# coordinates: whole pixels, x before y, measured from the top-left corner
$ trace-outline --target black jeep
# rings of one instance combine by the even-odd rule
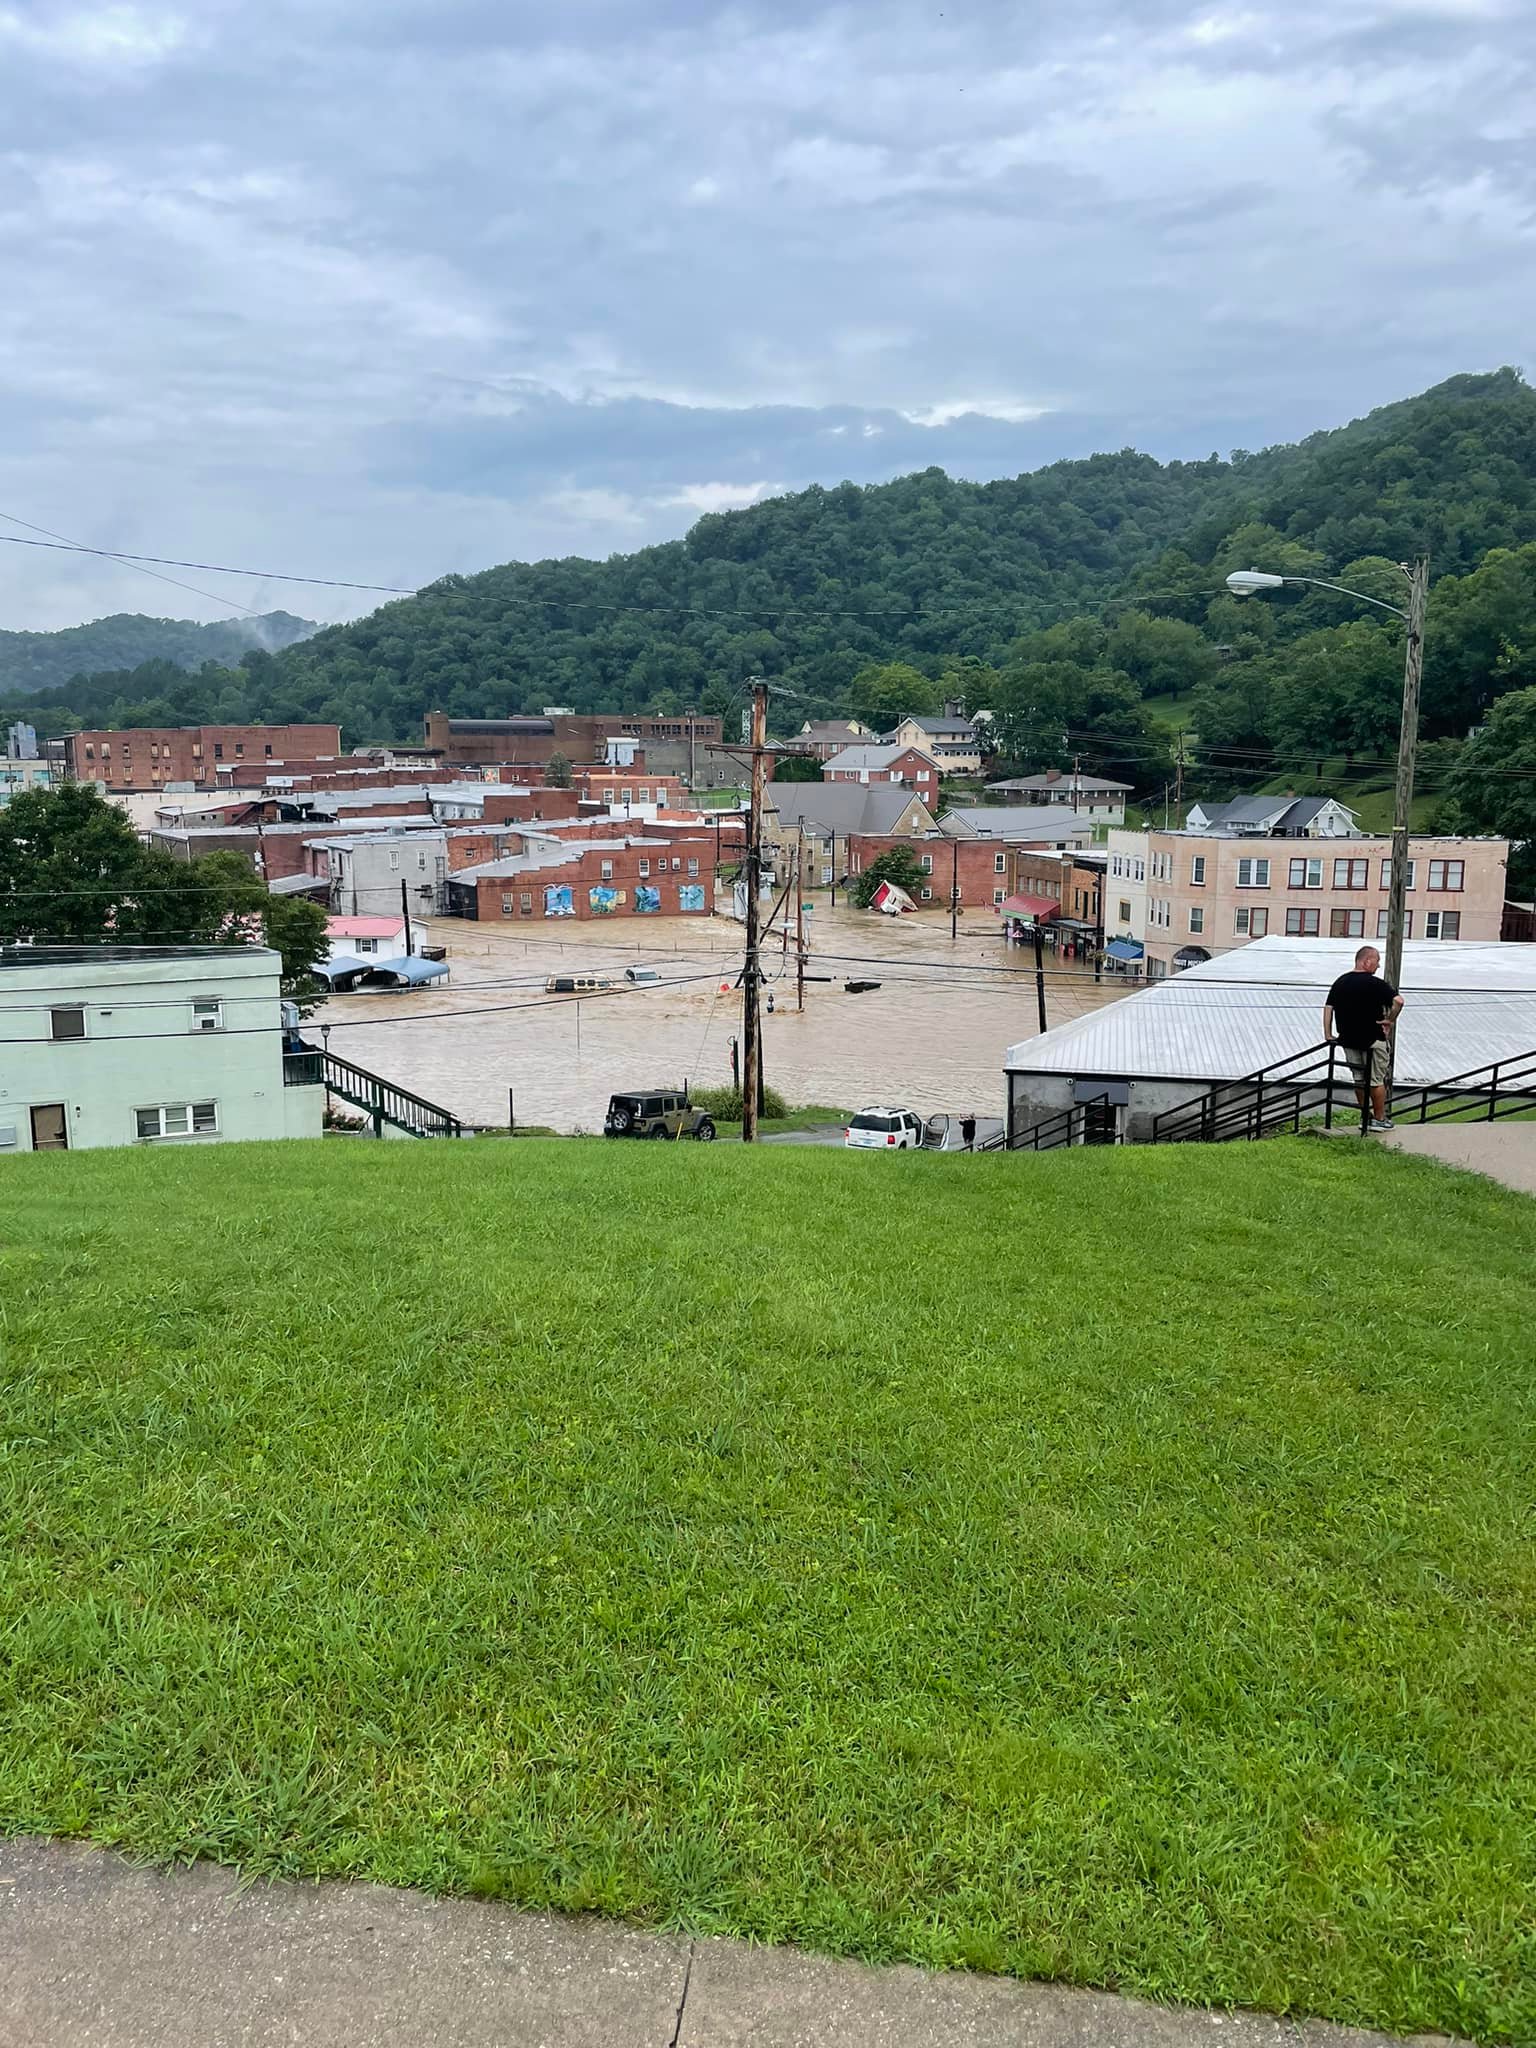
[[[673,1090],[617,1094],[611,1097],[604,1125],[604,1136],[661,1139],[687,1137],[703,1142],[712,1141],[716,1136],[715,1126],[709,1115],[691,1105],[686,1090]]]

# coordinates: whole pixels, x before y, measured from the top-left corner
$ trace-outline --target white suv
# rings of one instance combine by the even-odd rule
[[[860,1111],[844,1130],[844,1144],[848,1148],[917,1149],[922,1145],[923,1127],[921,1120],[912,1111],[886,1106],[871,1106]]]

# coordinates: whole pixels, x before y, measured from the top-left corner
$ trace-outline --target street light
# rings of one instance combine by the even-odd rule
[[[1346,586],[1316,577],[1272,574],[1255,569],[1235,571],[1225,579],[1234,597],[1244,598],[1291,584],[1305,584],[1326,589],[1386,611],[1403,620],[1406,627],[1405,661],[1395,793],[1385,967],[1385,977],[1395,988],[1400,986],[1404,932],[1410,813],[1413,794],[1428,575],[1428,558],[1421,555],[1411,564],[1396,564],[1407,585],[1407,605],[1401,607]]]

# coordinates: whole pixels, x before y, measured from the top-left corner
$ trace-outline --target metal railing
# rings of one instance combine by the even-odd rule
[[[1427,1122],[1454,1118],[1464,1121],[1490,1121],[1536,1109],[1536,1049],[1510,1056],[1429,1085],[1393,1093],[1390,1112],[1395,1121]]]
[[[1151,1142],[1219,1142],[1256,1138],[1300,1130],[1304,1118],[1321,1110],[1325,1128],[1333,1127],[1336,1089],[1342,1085],[1352,1100],[1354,1083],[1345,1066],[1341,1076],[1341,1049],[1336,1042],[1321,1042],[1246,1076],[1212,1085],[1198,1097],[1159,1114],[1152,1121]]]
[[[1215,1084],[1191,1101],[1159,1114],[1152,1123],[1152,1142],[1217,1142],[1252,1139],[1296,1131],[1320,1112],[1322,1125],[1331,1129],[1340,1116],[1359,1117],[1363,1130],[1368,1113],[1354,1104],[1356,1083],[1341,1046],[1335,1042],[1316,1045],[1238,1080]],[[1536,1050],[1509,1056],[1434,1083],[1390,1092],[1388,1111],[1394,1122],[1488,1121],[1536,1110]],[[1336,1105],[1336,1093],[1344,1090],[1343,1106]]]
[[[284,1084],[295,1086],[322,1085],[332,1094],[364,1111],[372,1122],[375,1136],[382,1136],[385,1122],[418,1137],[459,1137],[465,1134],[462,1122],[449,1111],[350,1062],[320,1049],[307,1046],[284,1054]]]
[[[1090,1142],[1086,1135],[1090,1111],[1110,1105],[1107,1091],[1014,1133],[1006,1122],[1003,1131],[975,1145],[974,1151],[1011,1150],[1043,1151]],[[1120,1143],[1117,1133],[1105,1143]]]

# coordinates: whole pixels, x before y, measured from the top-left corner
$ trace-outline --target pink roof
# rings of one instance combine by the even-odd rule
[[[403,920],[399,917],[377,916],[338,916],[327,918],[327,933],[334,938],[380,938],[393,936],[401,931]]]

